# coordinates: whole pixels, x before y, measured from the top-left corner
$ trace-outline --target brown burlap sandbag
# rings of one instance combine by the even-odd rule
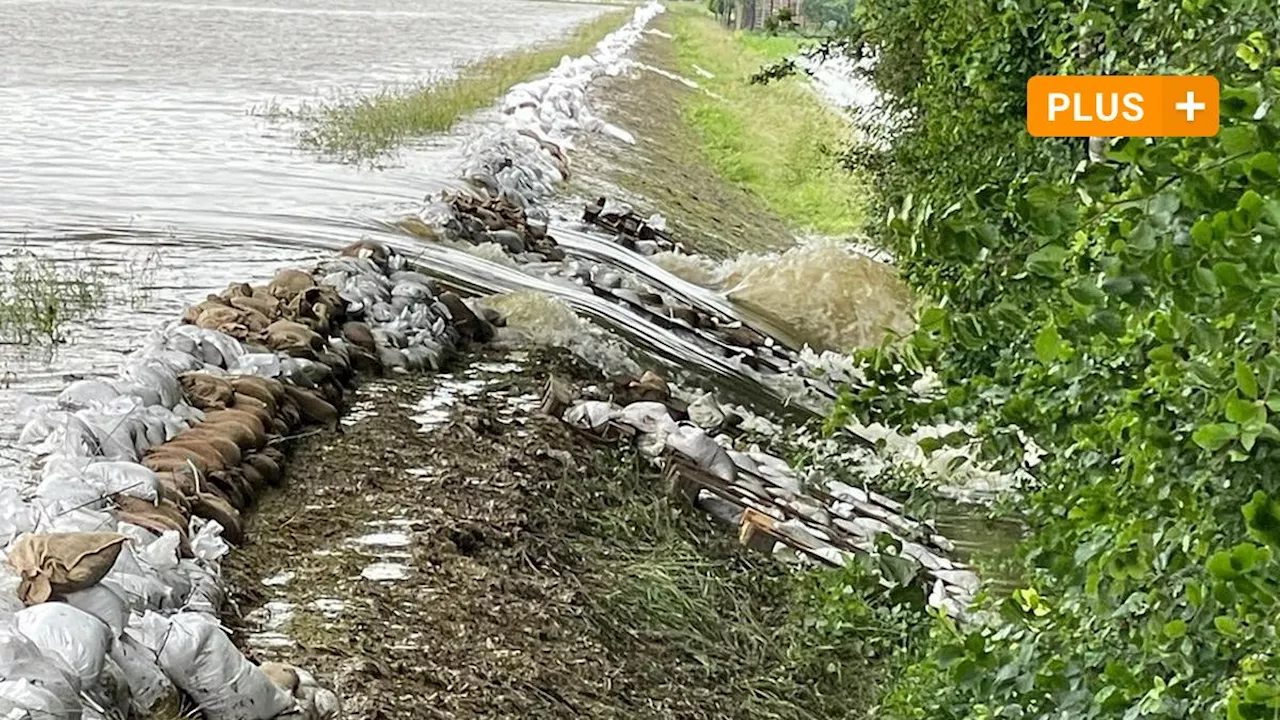
[[[252,447],[262,447],[266,442],[267,436],[264,424],[260,418],[253,413],[234,409],[209,411],[205,415],[204,423],[217,424],[228,420],[242,424],[254,433]]]
[[[204,519],[217,521],[224,528],[223,535],[230,543],[238,545],[244,542],[243,528],[240,517],[240,513],[223,498],[211,493],[201,493],[192,501],[192,510],[195,515]]]
[[[161,445],[155,446],[149,449],[144,459],[155,458],[175,458],[179,460],[190,458],[198,458],[209,471],[226,465],[218,451],[211,445],[195,438],[190,437],[185,439],[176,438]]]
[[[286,386],[286,392],[299,409],[304,419],[309,423],[329,427],[334,426],[338,418],[338,412],[334,406],[311,391],[293,386]]]
[[[244,460],[243,464],[250,465],[255,468],[264,481],[271,485],[277,485],[280,481],[282,475],[280,465],[268,455],[264,453],[252,453],[244,456]]]
[[[25,604],[32,605],[47,601],[54,593],[63,594],[85,589],[94,585],[106,575],[114,564],[127,538],[119,533],[60,533],[56,534],[24,534],[9,548],[8,563],[21,577],[18,593]]]
[[[206,420],[197,427],[206,427],[231,440],[243,451],[247,451],[256,447],[260,437],[247,425],[229,418],[225,418],[213,421]]]
[[[297,322],[286,320],[276,320],[261,335],[263,343],[273,350],[287,352],[294,356],[312,353],[323,348],[324,342],[323,337],[307,326]]]
[[[187,372],[179,375],[179,382],[189,403],[202,410],[224,409],[232,403],[235,390],[231,383],[225,378],[219,377],[205,373]]]
[[[240,464],[242,457],[240,447],[231,437],[229,433],[223,432],[219,426],[207,426],[202,423],[189,430],[183,432],[165,444],[165,446],[181,446],[185,443],[199,444],[210,447],[215,451],[223,466],[228,467]]]
[[[295,295],[314,285],[314,279],[310,274],[296,269],[283,269],[278,271],[267,287],[268,291],[273,295],[285,301],[291,300]]]
[[[276,414],[279,396],[283,394],[283,386],[277,392],[265,378],[261,378],[249,376],[242,376],[231,379],[232,384],[236,394],[251,397],[260,402],[269,409],[272,414]]]
[[[142,458],[141,464],[158,473],[174,473],[193,474],[200,476],[206,475],[210,468],[208,463],[195,453],[178,448],[171,448],[164,451],[159,450],[167,446],[158,446],[151,452]]]

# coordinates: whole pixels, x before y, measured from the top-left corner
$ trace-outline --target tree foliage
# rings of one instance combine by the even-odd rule
[[[899,424],[962,418],[988,431],[987,452],[1014,463],[1019,444],[999,428],[1020,427],[1048,452],[1021,507],[1035,533],[1022,549],[1029,586],[986,603],[994,622],[969,627],[939,618],[930,651],[888,699],[894,714],[918,718],[1280,718],[1280,604],[1280,354],[1275,352],[1280,276],[1279,23],[1275,0],[982,0],[862,0],[843,49],[876,62],[866,70],[899,122],[866,129],[871,142],[849,158],[877,175],[882,194],[881,239],[896,251],[904,275],[930,304],[911,339],[868,355],[873,388],[851,394],[840,411]],[[1222,83],[1222,130],[1216,138],[1111,141],[1101,163],[1087,162],[1083,141],[1035,139],[1025,133],[1025,83],[1034,74],[1214,74]],[[927,365],[936,368],[949,390],[935,402],[920,406],[888,391],[903,373]]]

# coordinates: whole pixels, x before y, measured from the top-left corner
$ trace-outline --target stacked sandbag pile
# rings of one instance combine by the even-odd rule
[[[500,193],[493,178],[473,178],[468,190],[447,192],[443,198],[449,212],[444,229],[455,238],[475,244],[494,243],[517,262],[522,264],[564,260],[566,254],[547,233],[546,222],[528,217],[522,203]]]
[[[878,493],[839,482],[806,483],[785,461],[753,446],[738,450],[729,434],[735,425],[733,414],[705,395],[690,405],[673,397],[664,379],[650,372],[638,378],[615,382],[611,400],[568,401],[563,383],[550,382],[543,406],[575,428],[605,441],[631,440],[641,453],[664,465],[669,480],[693,505],[736,527],[745,545],[837,566],[846,564],[859,554],[880,556],[888,539],[896,550],[894,560],[907,566],[907,574],[919,576],[930,584],[930,604],[962,617],[979,586],[979,578],[967,567],[946,557],[955,547],[929,525],[906,516],[902,505]]]
[[[492,132],[479,136],[466,147],[468,176],[492,176],[499,192],[527,206],[551,195],[568,177],[567,152],[572,147],[571,138],[578,131],[601,132],[631,143],[635,140],[624,131],[603,121],[592,113],[587,101],[587,89],[593,80],[603,75],[617,75],[627,67],[626,54],[640,38],[646,25],[664,9],[658,2],[652,2],[636,9],[627,23],[601,40],[590,54],[575,58],[564,58],[559,66],[543,77],[513,86],[502,100],[503,125]]]
[[[614,242],[644,256],[651,256],[661,252],[676,252],[688,255],[688,250],[681,243],[674,241],[666,230],[665,220],[659,215],[643,218],[627,205],[602,197],[585,206],[582,218],[584,222],[614,234]]]
[[[407,269],[402,257],[376,244],[360,243],[310,272],[283,270],[267,285],[238,284],[187,309],[183,322],[160,330],[122,363],[117,378],[76,381],[50,402],[28,403],[21,441],[39,457],[39,477],[0,484],[0,535],[5,547],[0,583],[0,717],[121,718],[177,713],[180,690],[207,720],[337,717],[337,698],[304,671],[287,666],[259,668],[241,654],[217,623],[225,595],[218,563],[229,545],[243,540],[242,515],[265,486],[280,482],[284,457],[276,444],[304,426],[335,424],[345,388],[358,368],[376,372],[436,367],[460,340],[483,340],[493,329],[456,296],[439,292],[430,279]]]

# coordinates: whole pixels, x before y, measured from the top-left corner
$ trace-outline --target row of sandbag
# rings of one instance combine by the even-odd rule
[[[565,59],[549,73],[535,80],[513,86],[502,99],[503,123],[498,128],[474,138],[465,149],[467,176],[481,175],[494,177],[499,192],[528,207],[554,193],[556,187],[567,179],[568,171],[565,157],[573,135],[580,130],[605,133],[630,143],[635,141],[628,133],[603,121],[592,113],[587,98],[587,89],[593,80],[603,75],[617,75],[626,67],[625,54],[636,44],[649,22],[665,9],[660,3],[651,2],[636,9],[627,23],[601,40],[589,55]]]
[[[462,334],[483,334],[485,323],[458,300],[452,311],[428,279],[406,270],[401,257],[380,246],[360,243],[310,273],[282,272],[267,286],[236,285],[189,310],[186,323],[163,328],[124,362],[118,378],[75,382],[55,400],[29,406],[22,440],[43,456],[40,482],[0,486],[0,530],[9,538],[1,599],[0,641],[0,717],[13,710],[35,717],[144,717],[176,702],[175,688],[183,691],[208,719],[335,716],[336,698],[298,668],[257,666],[245,659],[216,623],[223,596],[218,559],[228,550],[221,536],[239,540],[239,514],[263,485],[279,479],[281,457],[273,439],[308,423],[332,423],[340,406],[343,386],[355,368],[404,370],[435,365]]]
[[[663,380],[650,372],[629,383],[615,383],[612,399],[576,401],[564,409],[565,398],[543,406],[562,411],[562,419],[573,427],[603,439],[632,439],[640,452],[653,459],[676,458],[693,469],[690,479],[697,488],[693,499],[698,506],[714,516],[738,526],[753,512],[767,519],[769,533],[786,541],[785,546],[828,564],[845,565],[856,554],[877,553],[884,535],[893,540],[899,556],[915,566],[929,581],[929,602],[957,616],[962,615],[979,587],[979,579],[973,571],[947,556],[955,547],[928,524],[908,517],[902,505],[876,492],[835,481],[807,484],[784,460],[753,446],[738,450],[729,434],[712,434],[725,428],[729,414],[707,395],[690,405],[672,397]]]

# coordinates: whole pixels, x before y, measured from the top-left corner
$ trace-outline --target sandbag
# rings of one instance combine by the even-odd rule
[[[7,678],[0,682],[0,708],[9,707],[11,711],[3,717],[10,717],[13,709],[24,710],[24,714],[11,715],[18,718],[36,718],[52,720],[81,720],[83,711],[80,696],[81,685],[79,677],[59,658],[46,654],[33,642],[17,630],[12,623],[6,622],[0,625],[0,677]]]
[[[303,416],[310,424],[314,424],[331,427],[337,424],[338,412],[334,406],[312,392],[292,386],[286,386],[285,389],[288,396],[299,408]]]
[[[130,692],[130,703],[135,712],[141,717],[180,717],[180,700],[175,687],[162,670],[150,650],[126,634],[111,647],[110,657],[121,669]]]
[[[231,382],[225,378],[216,376],[206,373],[188,373],[180,374],[179,379],[183,392],[189,403],[200,409],[224,409],[232,403],[235,390]]]
[[[34,605],[16,613],[13,619],[16,630],[29,639],[45,653],[61,658],[78,676],[82,689],[96,686],[113,639],[107,624],[97,618],[66,603],[53,602]]]
[[[198,613],[182,612],[167,618],[149,611],[142,619],[142,643],[155,653],[160,666],[179,688],[192,697],[207,720],[269,720],[292,709],[295,704],[290,695],[274,685],[264,672],[245,658],[217,624]]]
[[[9,548],[7,562],[23,577],[18,594],[27,605],[45,602],[55,593],[64,594],[87,588],[95,584],[109,571],[119,555],[126,538],[118,533],[62,533],[58,534],[24,534]]]
[[[668,434],[666,442],[668,448],[692,461],[698,467],[728,482],[735,481],[737,472],[736,467],[726,450],[703,430],[690,423],[681,423]]]
[[[262,447],[266,442],[266,433],[264,424],[258,416],[253,413],[232,409],[211,411],[206,413],[204,423],[217,424],[225,420],[231,420],[244,425],[254,433],[254,447]]]
[[[190,504],[193,515],[217,522],[223,527],[223,535],[228,542],[238,545],[244,542],[243,529],[239,513],[227,500],[214,494],[206,492],[200,492],[195,495]]]
[[[119,638],[127,625],[129,617],[129,604],[114,590],[101,583],[85,589],[65,594],[62,599],[65,603],[82,611],[96,618],[110,629],[112,637]]]

